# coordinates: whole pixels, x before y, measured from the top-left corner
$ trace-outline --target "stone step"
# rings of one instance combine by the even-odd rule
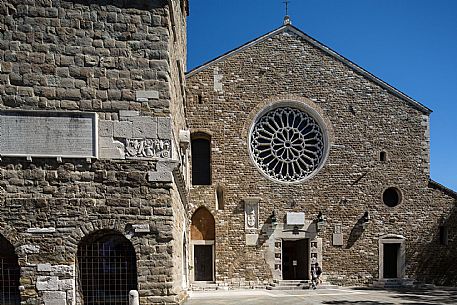
[[[376,288],[395,288],[414,287],[418,285],[411,279],[382,279],[373,282],[372,286]]]
[[[215,283],[199,283],[198,282],[190,284],[190,290],[195,291],[214,291],[218,289],[218,285]]]
[[[267,290],[297,290],[308,289],[310,285],[310,284],[308,280],[275,280],[273,283],[266,287]]]
[[[267,286],[266,289],[269,290],[298,290],[309,289],[309,285],[302,285],[300,286]]]
[[[295,285],[306,284],[310,282],[309,280],[277,280],[272,284],[279,285]]]
[[[340,287],[337,285],[331,284],[327,282],[324,282],[320,284],[317,287],[317,289],[337,289]]]

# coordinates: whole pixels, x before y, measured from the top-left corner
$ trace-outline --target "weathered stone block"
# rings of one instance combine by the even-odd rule
[[[138,90],[140,91],[136,91],[136,101],[143,102],[143,101],[147,101],[150,99],[158,99],[159,97],[159,92],[155,90]]]
[[[40,247],[37,245],[32,245],[28,244],[30,245],[24,245],[19,247],[19,251],[22,253],[27,254],[36,254],[40,252]]]
[[[58,277],[56,276],[38,276],[37,278],[36,289],[39,291],[54,291],[58,290]]]
[[[148,173],[148,181],[153,182],[171,182],[173,181],[173,177],[171,172],[157,172],[151,171],[149,172]]]
[[[150,232],[150,228],[149,224],[133,224],[132,227],[135,233],[148,233]]]
[[[120,110],[119,112],[119,116],[120,120],[127,120],[133,117],[135,117],[139,116],[139,111],[129,110]]]
[[[157,120],[156,118],[148,117],[136,117],[131,119],[131,120],[133,124],[132,129],[133,127],[132,136],[134,138],[150,138],[154,139],[157,138]]]
[[[46,228],[29,228],[27,229],[27,233],[37,234],[54,233],[56,232],[56,229],[53,227],[48,227]]]
[[[258,239],[259,235],[257,234],[247,234],[245,235],[246,239],[246,245],[249,246],[256,246],[257,244]]]
[[[166,139],[171,140],[171,135],[172,137],[171,130],[171,119],[167,117],[162,118],[160,117],[158,118],[157,119],[157,135],[159,139]]]
[[[113,137],[114,133],[114,126],[113,121],[103,120],[99,120],[98,122],[98,126],[99,136],[104,137]]]
[[[133,130],[132,126],[133,126],[132,122],[126,121],[117,121],[119,122],[114,122],[114,132],[113,130],[114,137],[121,138],[131,138],[133,134]]]
[[[43,293],[43,297],[44,305],[67,305],[66,298],[67,294],[65,292],[57,291],[46,291],[44,292]]]
[[[37,264],[37,271],[42,272],[52,271],[51,270],[51,264],[47,263],[43,264]]]

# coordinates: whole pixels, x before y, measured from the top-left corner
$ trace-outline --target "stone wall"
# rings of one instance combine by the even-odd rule
[[[279,223],[283,223],[286,212],[304,212],[308,221],[315,222],[319,211],[326,217],[326,224],[316,236],[322,239],[322,263],[327,279],[340,284],[368,284],[378,277],[378,239],[385,234],[401,234],[406,240],[406,277],[419,277],[417,255],[427,250],[426,244],[436,233],[438,219],[449,212],[454,203],[452,197],[441,197],[429,190],[429,142],[428,109],[403,97],[396,91],[346,60],[339,58],[327,49],[316,47],[317,43],[294,28],[287,27],[228,54],[188,74],[187,83],[189,90],[186,112],[191,132],[206,131],[212,135],[212,186],[192,186],[190,200],[190,214],[201,205],[207,206],[216,219],[216,281],[236,286],[242,283],[260,283],[272,280],[274,271],[267,263],[271,250],[265,240],[271,239],[271,214],[274,209]],[[329,137],[329,155],[322,169],[312,178],[297,184],[285,184],[272,181],[258,171],[249,155],[248,138],[253,121],[262,110],[284,100],[292,100],[316,111],[322,118]],[[244,198],[260,197],[258,239],[256,246],[247,246],[244,219]],[[402,203],[395,207],[389,207],[382,202],[383,191],[392,185],[401,191]],[[225,189],[225,210],[216,210],[215,187],[221,184]],[[344,246],[333,246],[332,241],[335,225],[341,225]],[[363,228],[360,223],[365,212],[369,213],[370,220]],[[380,152],[386,152],[386,161],[380,161]]]
[[[448,207],[443,211],[435,211],[434,207],[429,207],[427,211],[436,218],[435,222],[430,233],[424,241],[423,249],[417,251],[413,254],[417,263],[414,266],[414,271],[421,281],[438,285],[453,286],[457,286],[457,266],[454,261],[457,250],[457,195],[454,191],[450,190],[435,182],[431,181],[429,185],[432,198],[435,205]],[[443,241],[440,232],[440,227],[445,227],[445,241]],[[448,205],[449,202],[454,202],[454,205]]]
[[[98,129],[94,131],[98,145],[98,158],[79,159],[55,157],[2,157],[0,164],[0,233],[15,246],[21,268],[21,298],[28,304],[81,304],[80,288],[77,283],[77,247],[83,237],[100,230],[122,233],[131,241],[136,251],[140,304],[175,303],[183,299],[183,253],[186,201],[186,171],[180,170],[181,155],[186,155],[185,145],[180,145],[179,131],[185,128],[183,105],[185,80],[179,76],[185,68],[187,1],[170,0],[144,1],[25,1],[8,0],[0,2],[0,109],[5,110],[49,111],[58,116],[58,111],[96,113]]]

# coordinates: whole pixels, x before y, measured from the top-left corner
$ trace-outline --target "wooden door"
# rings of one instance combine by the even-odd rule
[[[213,245],[194,245],[194,277],[195,281],[213,281]]]
[[[309,254],[308,241],[307,239],[303,239],[299,240],[295,240],[291,241],[283,240],[282,243],[282,266],[283,280],[304,280],[309,278],[308,273],[308,258]]]
[[[397,278],[398,276],[397,268],[398,262],[398,256],[399,252],[400,244],[394,243],[386,243],[385,245],[384,243],[383,265],[383,272],[384,278]]]

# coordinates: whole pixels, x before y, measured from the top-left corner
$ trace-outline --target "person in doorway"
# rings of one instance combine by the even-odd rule
[[[320,277],[322,273],[322,269],[316,261],[315,266],[314,270],[315,268],[316,277],[316,285],[318,285],[322,283],[322,279],[321,281]]]

